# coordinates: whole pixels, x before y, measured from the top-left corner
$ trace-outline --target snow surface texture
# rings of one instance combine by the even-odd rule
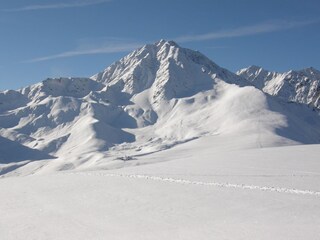
[[[247,70],[242,70],[240,76],[220,67],[198,52],[182,48],[172,41],[162,41],[142,47],[90,78],[66,78],[48,79],[40,83],[15,91],[0,92],[0,225],[1,239],[220,239],[320,239],[320,189],[319,185],[320,171],[320,120],[318,110],[306,105],[318,106],[316,95],[305,90],[296,92],[290,81],[269,88],[281,88],[276,94],[264,93],[267,82],[280,77],[275,73],[266,73],[257,79]],[[304,81],[296,76],[294,81]]]
[[[182,48],[172,41],[162,40],[154,44],[150,44],[138,49],[91,78],[66,78],[48,79],[40,83],[15,91],[11,90],[0,93],[0,128],[2,152],[0,159],[0,170],[2,174],[12,175],[75,169],[84,169],[92,167],[112,168],[115,159],[126,160],[159,151],[205,136],[215,136],[219,138],[226,136],[241,136],[251,139],[245,147],[252,148],[304,143],[318,143],[320,139],[320,119],[317,113],[302,105],[288,104],[266,95],[252,86],[249,81],[220,67],[198,52]],[[310,99],[309,95],[300,90],[298,99]],[[290,84],[286,88],[283,83],[281,92],[291,91]],[[317,70],[310,70],[310,79]],[[279,76],[273,72],[271,81]],[[240,75],[244,75],[250,70],[242,70]],[[292,74],[295,80],[302,74]],[[260,85],[266,81],[259,80]],[[310,82],[303,77],[302,81]]]
[[[255,66],[251,66],[251,67],[238,71],[237,74],[247,79],[251,82],[258,88],[271,95],[279,97],[290,102],[295,102],[309,105],[318,109],[320,109],[320,71],[317,70],[311,67],[298,71],[291,71],[283,73],[271,72],[263,69],[263,68]]]

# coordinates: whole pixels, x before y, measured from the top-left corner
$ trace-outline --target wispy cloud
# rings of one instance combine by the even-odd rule
[[[205,48],[212,49],[227,49],[232,47],[229,46],[210,46]]]
[[[6,9],[2,9],[1,11],[8,12],[15,12],[32,11],[39,10],[56,9],[73,8],[84,7],[92,5],[96,5],[112,1],[113,0],[84,0],[80,1],[76,1],[64,3],[46,4],[30,5],[17,8]]]
[[[240,37],[260,34],[265,33],[275,32],[285,30],[302,27],[313,24],[319,22],[319,20],[313,20],[311,21],[277,21],[267,22],[249,26],[244,26],[236,28],[203,34],[189,35],[179,37],[175,38],[175,41],[180,42],[194,42],[199,41],[212,40],[226,38]]]
[[[98,46],[84,46],[74,49],[76,50],[67,51],[60,53],[52,55],[35,58],[24,61],[26,63],[30,63],[46,61],[56,59],[66,58],[84,55],[93,55],[98,54],[115,53],[126,52],[131,51],[141,46],[141,44],[139,43],[125,43],[121,42],[117,43],[113,42],[108,42]]]

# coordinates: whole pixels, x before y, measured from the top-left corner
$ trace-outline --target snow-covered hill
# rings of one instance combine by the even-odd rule
[[[263,69],[263,68],[255,66],[251,66],[237,72],[238,75],[243,77],[247,79],[251,82],[257,87],[270,95],[277,96],[285,100],[309,105],[318,109],[320,109],[320,71],[317,70],[311,67],[298,71],[291,71],[283,73],[271,72]]]
[[[1,172],[10,175],[74,169],[106,169],[138,164],[141,156],[164,150],[199,138],[208,137],[213,144],[206,146],[214,149],[217,141],[229,143],[231,138],[236,142],[241,141],[240,148],[259,148],[304,143],[320,143],[320,119],[317,113],[302,105],[287,103],[265,94],[245,79],[219,66],[200,53],[180,47],[175,42],[162,40],[154,44],[146,45],[116,62],[101,72],[90,78],[66,78],[48,79],[40,83],[15,91],[0,92],[0,132],[2,149],[9,149],[13,142],[18,146],[15,153],[8,151],[0,155]],[[19,161],[14,160],[18,151]]]

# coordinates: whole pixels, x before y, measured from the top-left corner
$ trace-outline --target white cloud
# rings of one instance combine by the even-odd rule
[[[68,3],[64,3],[46,4],[32,5],[20,7],[21,8],[4,9],[1,11],[10,12],[14,12],[31,11],[38,10],[55,9],[72,8],[83,7],[87,6],[100,4],[112,1],[113,0],[84,0],[82,1],[76,1]]]
[[[220,39],[225,38],[229,38],[247,36],[273,32],[290,29],[306,26],[312,24],[319,22],[320,21],[275,21],[257,24],[256,25],[246,26],[225,30],[214,32],[206,33],[204,34],[188,35],[175,38],[175,41],[180,42],[192,42],[210,40]]]
[[[78,56],[85,55],[93,55],[98,54],[115,53],[131,51],[141,46],[141,44],[135,43],[114,43],[110,42],[112,43],[106,43],[102,45],[94,47],[84,47],[78,48],[74,50],[68,51],[63,52],[58,54],[40,57],[24,61],[24,62],[29,63],[39,62],[51,60]]]

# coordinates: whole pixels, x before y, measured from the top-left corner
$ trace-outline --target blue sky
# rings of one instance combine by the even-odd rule
[[[233,71],[255,64],[274,71],[286,71],[290,69],[300,69],[311,66],[320,69],[320,27],[320,0],[161,0],[2,0],[0,6],[0,90],[20,88],[40,81],[48,77],[73,76],[91,76],[138,47],[161,39],[174,40],[183,47],[199,50],[219,65]]]

